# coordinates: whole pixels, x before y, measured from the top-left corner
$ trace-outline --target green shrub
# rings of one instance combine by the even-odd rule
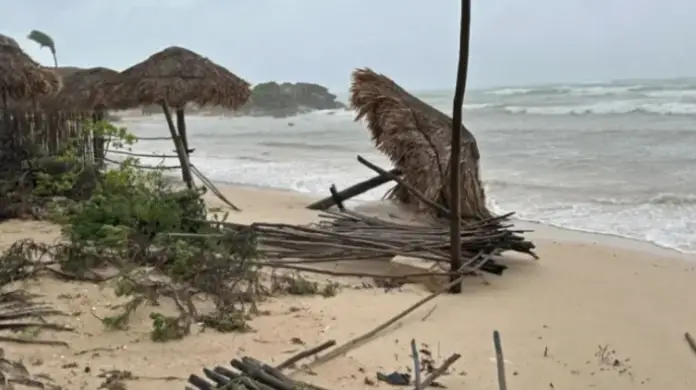
[[[118,165],[98,173],[94,187],[86,198],[54,209],[63,214],[54,220],[62,225],[63,238],[68,242],[54,256],[64,272],[74,275],[89,276],[98,266],[113,265],[119,270],[116,294],[131,297],[119,313],[103,318],[104,326],[110,329],[126,329],[132,313],[143,301],[156,302],[158,296],[166,296],[177,302],[181,316],[169,317],[156,313],[151,316],[153,323],[152,339],[158,341],[178,339],[186,335],[192,321],[202,322],[208,327],[223,331],[248,331],[245,305],[253,301],[260,291],[256,267],[246,260],[257,259],[257,240],[254,231],[222,231],[215,225],[207,223],[207,209],[202,197],[205,190],[178,188],[169,183],[158,170],[140,168],[138,159],[128,158]],[[57,160],[71,168],[53,175],[41,177],[37,191],[42,196],[54,196],[75,187],[86,167],[69,147]],[[138,140],[123,128],[116,128],[106,122],[84,127],[109,139],[105,151],[111,146],[130,147]],[[203,315],[198,314],[191,299],[193,293],[205,293],[214,297],[217,311]],[[153,273],[156,281],[147,278]]]
[[[146,264],[152,260],[152,250],[170,246],[176,240],[168,237],[168,233],[197,233],[204,227],[201,223],[194,220],[206,220],[206,207],[202,198],[203,190],[176,189],[166,181],[161,171],[139,168],[139,159],[127,158],[118,165],[98,174],[98,178],[89,196],[70,207],[62,207],[58,210],[68,213],[55,220],[63,225],[63,235],[72,245],[75,250],[63,257],[61,264],[65,270],[76,272],[102,264],[105,257],[118,258],[136,265]],[[48,196],[69,192],[76,186],[89,165],[79,160],[75,144],[53,160],[70,168],[53,174],[38,175],[36,193],[40,196]],[[107,122],[85,123],[84,129],[107,139],[104,150],[108,152],[110,147],[129,148],[137,142],[136,138],[123,127],[115,127]]]

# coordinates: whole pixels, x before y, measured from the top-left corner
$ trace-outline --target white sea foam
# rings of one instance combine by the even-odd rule
[[[515,114],[552,115],[608,115],[617,114],[640,113],[664,115],[691,115],[696,114],[696,102],[691,103],[675,102],[644,102],[629,100],[617,100],[591,104],[546,106],[506,106],[502,109],[508,113]]]

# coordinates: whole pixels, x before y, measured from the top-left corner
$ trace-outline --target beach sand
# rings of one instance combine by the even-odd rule
[[[358,389],[374,387],[364,383],[366,377],[374,380],[376,372],[403,371],[412,364],[408,345],[411,339],[428,345],[438,363],[454,352],[463,356],[439,382],[451,389],[498,389],[491,332],[500,330],[507,366],[508,388],[527,390],[552,389],[636,389],[675,390],[696,388],[696,357],[685,341],[684,332],[696,333],[696,262],[690,257],[644,244],[617,238],[572,232],[539,225],[529,236],[538,245],[539,262],[517,256],[505,262],[510,266],[503,277],[486,276],[487,285],[481,278],[466,279],[462,295],[442,295],[360,347],[325,364],[314,367],[315,375],[297,375],[329,389]],[[252,320],[255,332],[244,334],[222,334],[211,331],[197,332],[181,341],[154,343],[149,340],[149,308],[139,309],[128,331],[106,332],[96,317],[109,315],[109,306],[118,301],[109,287],[42,279],[25,285],[72,316],[57,319],[79,329],[75,334],[41,333],[40,338],[58,338],[69,342],[70,348],[1,343],[7,358],[24,360],[31,372],[48,374],[67,389],[96,389],[103,380],[97,376],[103,370],[128,370],[141,379],[126,382],[129,389],[152,390],[182,388],[189,373],[200,373],[203,366],[227,365],[232,358],[248,355],[269,362],[280,362],[295,352],[330,339],[342,343],[373,328],[428,294],[421,286],[408,285],[400,290],[343,288],[335,297],[277,298],[261,304],[270,314]],[[242,222],[263,221],[305,223],[316,220],[317,214],[304,208],[312,199],[305,195],[282,191],[226,187],[222,191],[245,211],[230,214],[229,220]],[[0,247],[5,248],[23,237],[50,242],[58,236],[58,228],[43,222],[10,221],[0,224]],[[386,389],[392,386],[377,382],[376,387]]]

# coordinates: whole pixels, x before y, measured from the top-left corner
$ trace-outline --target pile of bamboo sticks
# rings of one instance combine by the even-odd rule
[[[312,226],[303,226],[287,224],[259,223],[248,225],[227,222],[207,221],[222,226],[221,237],[239,236],[242,232],[254,234],[263,258],[269,262],[283,260],[284,265],[376,259],[390,259],[397,255],[415,257],[442,265],[442,270],[448,270],[451,262],[449,228],[442,225],[420,226],[394,221],[389,221],[351,211],[334,212],[328,211],[321,214],[322,221]],[[507,266],[496,263],[490,256],[506,250],[512,250],[528,254],[535,258],[534,245],[519,235],[522,231],[510,230],[510,225],[504,224],[510,214],[469,225],[461,230],[462,263],[466,265],[461,272],[468,273],[480,271],[501,275]]]
[[[294,380],[282,373],[283,370],[293,368],[295,363],[324,351],[336,345],[334,339],[317,346],[301,352],[291,357],[279,365],[271,366],[255,359],[250,357],[244,357],[240,359],[233,359],[229,364],[237,371],[217,365],[214,369],[203,368],[203,372],[207,380],[195,374],[191,374],[188,379],[188,383],[195,387],[186,386],[186,390],[211,390],[224,388],[228,389],[253,390],[292,390],[296,389],[319,390],[326,390],[321,387]]]

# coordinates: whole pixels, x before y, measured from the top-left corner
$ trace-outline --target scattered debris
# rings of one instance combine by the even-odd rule
[[[54,382],[51,378],[46,375],[32,375],[26,367],[21,361],[13,361],[6,358],[4,349],[0,348],[0,383],[4,383],[4,386],[0,386],[0,388],[6,389],[10,389],[14,388],[14,385],[21,385],[29,387],[50,390],[61,390],[62,388]]]
[[[407,373],[401,373],[396,371],[389,374],[385,374],[381,372],[377,372],[376,376],[378,380],[394,386],[405,386],[411,384],[411,375]]]

